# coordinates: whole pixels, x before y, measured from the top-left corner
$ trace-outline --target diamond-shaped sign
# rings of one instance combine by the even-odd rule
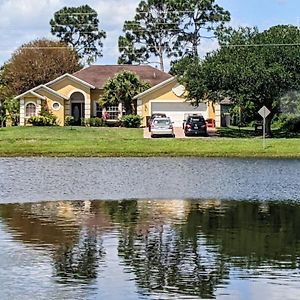
[[[264,106],[257,112],[264,118],[265,118],[270,114],[270,110],[265,106]]]

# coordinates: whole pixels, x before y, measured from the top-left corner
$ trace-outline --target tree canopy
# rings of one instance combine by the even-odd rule
[[[125,35],[119,37],[119,48],[121,55],[118,62],[130,64],[134,62],[138,63],[153,62],[159,63],[161,71],[164,71],[164,58],[174,55],[176,56],[172,42],[173,30],[176,28],[173,17],[172,8],[170,1],[152,0],[148,0],[146,1],[141,1],[136,10],[136,14],[133,21],[125,21],[123,29]],[[151,61],[154,57],[158,57],[158,61]]]
[[[215,0],[188,0],[190,1],[182,0],[173,0],[173,7],[176,20],[179,28],[176,34],[176,45],[182,49],[183,53],[198,57],[199,55],[199,50],[198,48],[203,39],[211,39],[215,38],[217,32],[223,29],[225,23],[230,21],[230,13],[222,7],[215,3]]]
[[[230,29],[220,37],[221,48],[208,55],[203,61],[198,60],[189,65],[181,78],[185,83],[191,99],[197,104],[207,98],[218,100],[219,98],[229,97],[242,107],[252,110],[254,118],[256,112],[264,105],[271,111],[270,118],[267,119],[267,132],[271,134],[270,127],[270,123],[273,116],[279,111],[280,105],[280,98],[289,91],[299,89],[300,85],[300,29],[291,25],[279,25],[262,32],[258,32],[257,29],[245,28],[241,28],[237,30]]]
[[[102,56],[102,49],[103,45],[102,40],[106,37],[106,33],[103,30],[99,29],[99,21],[97,12],[88,5],[83,5],[78,7],[65,7],[55,13],[53,19],[50,20],[51,30],[52,34],[59,38],[59,40],[73,47],[77,52],[81,59],[85,59],[89,63],[94,62],[97,58]]]
[[[132,114],[135,110],[133,101],[133,97],[149,88],[150,84],[148,82],[144,82],[139,79],[137,75],[131,72],[127,71],[123,71],[123,72],[116,74],[112,79],[108,80],[104,87],[104,91],[103,95],[100,100],[101,105],[105,107],[114,106],[122,103],[124,109],[126,114]]]
[[[57,42],[45,39],[39,39],[34,41],[24,44],[13,53],[9,61],[3,66],[2,79],[3,83],[2,85],[0,98],[4,99],[5,98],[15,96],[24,92],[34,87],[52,80],[66,72],[71,73],[78,71],[81,67],[76,52],[61,42]]]
[[[215,33],[216,30],[224,25],[224,23],[230,20],[230,13],[215,3],[215,0],[207,0],[201,1],[193,0],[189,1],[181,0],[168,0],[164,1],[158,0],[147,0],[141,1],[136,10],[136,14],[133,21],[126,21],[123,28],[124,36],[119,36],[119,48],[121,55],[119,59],[119,63],[159,63],[161,71],[164,71],[164,62],[166,58],[179,59],[185,54],[191,54],[198,57],[198,47],[203,38],[214,38],[214,34],[209,36],[207,34]],[[159,61],[153,61],[153,57],[157,57]]]

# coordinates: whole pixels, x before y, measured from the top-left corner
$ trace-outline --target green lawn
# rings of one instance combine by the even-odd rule
[[[204,138],[174,139],[169,138],[149,139],[143,139],[143,129],[108,128],[60,127],[15,127],[0,129],[0,157],[11,156],[116,156],[183,156],[206,157],[263,157],[300,158],[300,138],[286,138],[267,139],[266,143],[267,148],[263,151],[261,138],[227,138],[223,137],[211,138]]]

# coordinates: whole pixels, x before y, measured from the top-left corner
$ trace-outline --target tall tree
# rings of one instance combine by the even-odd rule
[[[117,63],[125,63],[129,64],[134,63],[158,63],[162,71],[164,71],[165,66],[165,57],[176,57],[181,55],[181,53],[177,51],[176,47],[173,43],[174,33],[177,29],[176,28],[175,20],[173,18],[173,8],[169,0],[164,1],[158,0],[149,0],[145,1],[141,1],[136,10],[136,14],[133,21],[125,21],[124,28],[123,26],[124,36],[119,36],[119,50],[121,54]],[[153,60],[153,57],[158,58],[158,61]]]
[[[223,29],[225,23],[230,21],[230,13],[222,7],[215,3],[215,0],[188,0],[190,1],[182,0],[174,0],[173,5],[174,13],[179,29],[176,33],[176,45],[181,48],[184,53],[195,56],[199,56],[199,46],[203,39],[212,39],[216,37],[216,33],[222,29]]]
[[[229,96],[240,105],[246,107],[256,113],[264,104],[272,112],[266,121],[267,134],[271,134],[271,121],[275,114],[279,111],[280,105],[280,98],[291,90],[296,90],[300,88],[300,29],[291,25],[278,25],[260,33],[249,28],[237,30],[232,30],[221,37],[221,48],[206,57],[204,61],[195,62],[191,65],[187,66],[186,71],[181,78],[186,85],[190,97],[196,104],[206,98],[215,98]],[[258,113],[254,117],[259,118]]]
[[[65,7],[55,13],[53,19],[50,20],[51,29],[51,33],[60,39],[60,41],[64,42],[71,46],[76,50],[80,57],[88,63],[94,62],[97,58],[102,56],[102,48],[103,46],[102,39],[106,38],[106,33],[99,28],[99,21],[97,12],[87,5],[76,7]]]
[[[125,21],[123,30],[126,35],[119,37],[119,48],[121,55],[119,59],[119,63],[139,63],[152,62],[153,56],[158,57],[159,61],[160,69],[164,71],[164,62],[165,58],[169,58],[176,59],[181,58],[183,54],[198,56],[198,48],[203,38],[214,38],[216,32],[223,28],[224,24],[230,20],[230,13],[215,3],[215,0],[205,0],[201,1],[195,0],[188,1],[184,0],[148,0],[140,2],[133,21]]]
[[[4,83],[4,86],[1,90],[2,98],[6,98],[18,95],[38,85],[46,83],[67,72],[72,73],[78,71],[81,67],[78,57],[76,52],[65,44],[61,42],[57,42],[45,39],[40,39],[24,44],[13,53],[11,58],[3,67],[2,79]]]
[[[149,88],[150,86],[149,82],[144,82],[139,79],[136,74],[128,71],[124,71],[117,74],[105,84],[104,88],[104,92],[102,97],[100,101],[102,106],[106,107],[118,105],[120,103],[122,104],[126,114],[131,114],[135,112],[135,109],[133,101],[133,97]]]

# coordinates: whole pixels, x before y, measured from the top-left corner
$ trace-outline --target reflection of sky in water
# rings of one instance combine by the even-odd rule
[[[201,294],[204,298],[213,298],[229,300],[284,299],[300,299],[300,276],[299,272],[300,238],[298,231],[300,220],[300,205],[293,202],[282,202],[224,201],[209,199],[208,200],[110,201],[88,201],[48,202],[14,205],[0,205],[0,280],[1,284],[0,299],[30,299],[78,299],[129,299],[199,299]],[[96,276],[90,276],[94,270]]]
[[[288,300],[299,300],[300,296],[299,286],[299,282],[287,280],[289,281],[286,283],[281,279],[274,278],[270,279],[262,278],[250,280],[245,279],[231,278],[228,286],[223,288],[219,288],[216,294],[217,299],[232,300],[252,300],[263,299],[270,300],[268,299],[279,300],[285,299]]]
[[[1,284],[0,299],[19,299],[28,300],[37,299],[41,300],[58,299],[82,299],[86,296],[87,292],[82,289],[72,285],[54,285],[52,260],[50,252],[45,249],[34,249],[24,245],[20,242],[13,240],[10,234],[6,232],[6,228],[0,222],[0,247],[1,251],[0,256],[0,274]]]

